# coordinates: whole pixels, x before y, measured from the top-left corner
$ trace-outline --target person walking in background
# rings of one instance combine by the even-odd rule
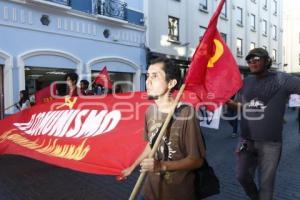
[[[300,107],[298,107],[297,109],[297,113],[298,127],[298,132],[300,136]]]
[[[300,95],[295,94],[291,94],[293,95],[290,95],[289,102],[289,107],[292,111],[296,111],[297,112],[297,116],[296,119],[298,122],[298,132],[300,136],[300,109],[299,111],[300,107]]]
[[[109,89],[105,87],[100,84],[94,83],[93,86],[93,91],[95,95],[111,94],[112,93],[112,89]]]
[[[236,138],[238,135],[238,121],[237,110],[229,106],[227,106],[226,113],[226,118],[228,118],[228,122],[232,127],[232,131],[231,136],[232,138]],[[230,99],[234,100],[235,96],[234,96]]]
[[[84,96],[89,95],[94,95],[94,92],[93,91],[88,89],[89,87],[89,81],[85,80],[81,80],[80,83],[80,89],[81,95],[86,95]]]
[[[30,104],[29,94],[28,94],[27,90],[21,90],[19,94],[20,95],[20,99],[18,103],[16,105],[17,109],[21,111],[30,107],[31,107]]]
[[[79,96],[78,95],[80,90],[76,85],[78,81],[78,74],[74,72],[73,72],[66,74],[65,79],[65,80],[67,84],[67,95],[71,97]]]
[[[115,87],[114,93],[123,93],[122,86],[119,84],[118,83]]]
[[[300,94],[300,78],[286,73],[270,71],[272,61],[267,51],[262,48],[254,48],[247,54],[246,58],[251,74],[244,79],[244,84],[237,96],[237,102],[229,101],[228,105],[242,110],[240,125],[241,129],[240,134],[240,140],[237,147],[237,167],[236,176],[238,180],[251,200],[272,200],[276,173],[280,158],[282,149],[282,141],[283,119],[287,101],[291,93]],[[259,175],[259,188],[256,184],[254,180],[256,169],[258,170]]]

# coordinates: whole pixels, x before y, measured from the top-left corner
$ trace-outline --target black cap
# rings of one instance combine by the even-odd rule
[[[259,57],[264,57],[269,58],[269,54],[268,53],[265,49],[261,48],[255,48],[251,50],[250,51],[246,57],[246,60],[248,60],[252,57],[258,56]]]

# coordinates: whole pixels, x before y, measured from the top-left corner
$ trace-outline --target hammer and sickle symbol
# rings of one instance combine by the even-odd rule
[[[214,43],[216,48],[215,49],[215,53],[209,60],[207,67],[210,68],[214,67],[214,63],[216,63],[220,58],[224,52],[224,48],[222,44],[219,40],[215,39],[214,38]]]
[[[72,101],[71,97],[66,97],[65,99],[65,103],[57,107],[57,109],[58,109],[64,106],[68,106],[70,110],[71,109],[72,109],[77,100],[77,97],[74,97]]]

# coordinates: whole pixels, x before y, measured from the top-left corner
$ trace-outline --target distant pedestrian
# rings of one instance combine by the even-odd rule
[[[91,90],[89,90],[89,81],[85,80],[81,80],[80,83],[80,94],[83,95],[94,95],[94,92]]]
[[[94,83],[93,86],[93,93],[94,91],[95,95],[99,95],[110,94],[112,93],[112,89],[109,89],[105,87],[100,84]]]
[[[238,121],[237,110],[229,106],[227,106],[226,111],[226,118],[228,118],[228,123],[231,125],[232,129],[231,137],[234,138],[236,138],[238,135]],[[235,95],[230,99],[234,100]]]
[[[298,114],[297,118],[298,122],[298,132],[300,136],[300,107],[298,107],[297,111],[298,109]]]
[[[114,93],[122,93],[123,92],[122,87],[120,84],[118,84],[115,86],[115,90]]]
[[[31,107],[30,105],[30,101],[28,91],[26,90],[21,90],[19,94],[20,95],[20,99],[18,103],[16,105],[17,109],[21,111],[30,107]]]
[[[78,95],[80,90],[77,86],[76,83],[77,85],[78,79],[78,74],[74,72],[73,72],[66,74],[65,79],[65,80],[67,84],[67,95],[71,97],[79,96]]]

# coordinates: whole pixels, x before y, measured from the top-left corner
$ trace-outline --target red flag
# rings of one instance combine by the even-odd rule
[[[209,110],[213,110],[225,102],[238,91],[242,84],[241,77],[238,66],[233,56],[217,29],[217,23],[219,15],[226,0],[221,0],[221,1],[216,11],[210,21],[208,27],[193,56],[187,76],[185,81],[186,85],[186,89],[195,92],[201,101],[201,104],[207,105]]]
[[[56,84],[54,83],[50,84],[49,86],[45,87],[38,91],[34,94],[35,98],[35,104],[37,104],[49,102],[53,100],[54,98],[55,93],[56,95]]]
[[[94,82],[101,85],[106,88],[111,89],[112,89],[112,81],[110,79],[106,66],[99,72],[99,73],[96,78]]]

